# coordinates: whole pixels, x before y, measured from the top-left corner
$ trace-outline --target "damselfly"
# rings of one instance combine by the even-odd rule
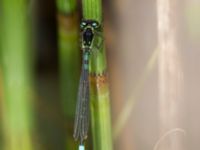
[[[89,107],[89,101],[90,97],[89,90],[89,67],[90,59],[92,55],[98,55],[103,44],[102,32],[102,28],[100,24],[97,21],[93,20],[83,20],[80,25],[81,33],[81,47],[83,52],[82,57],[82,67],[80,80],[79,85],[77,102],[75,118],[74,131],[74,135],[75,140],[80,140],[80,143],[83,144],[83,141],[88,138],[87,137],[89,126],[89,112],[90,114]]]

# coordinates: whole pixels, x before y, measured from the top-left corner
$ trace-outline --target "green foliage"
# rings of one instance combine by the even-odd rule
[[[31,61],[32,61],[30,53],[31,48],[30,45],[30,39],[28,19],[27,12],[27,0],[4,0],[1,2],[2,6],[2,13],[1,36],[1,52],[2,68],[3,78],[4,96],[2,108],[3,118],[3,131],[5,141],[4,146],[4,150],[32,150],[31,132],[32,128],[32,102],[31,104],[32,96],[32,80]]]

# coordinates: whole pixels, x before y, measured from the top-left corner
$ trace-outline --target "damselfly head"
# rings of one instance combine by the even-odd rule
[[[100,29],[100,25],[97,21],[93,20],[82,20],[81,25],[80,23],[80,27],[82,32],[83,46],[84,48],[88,47],[86,48],[91,48],[91,47],[95,33],[95,30],[99,31],[98,30]]]

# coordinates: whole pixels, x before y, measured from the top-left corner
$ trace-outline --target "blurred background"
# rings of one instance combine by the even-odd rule
[[[156,0],[103,0],[104,28],[110,88],[113,141],[114,150],[200,150],[200,120],[198,116],[200,108],[200,78],[200,58],[200,17],[200,0]],[[79,48],[79,23],[81,19],[81,1],[65,0],[45,0],[41,1],[37,0],[26,1],[22,0],[0,0],[0,7],[0,101],[0,149],[11,150],[65,150],[76,149],[77,144],[73,139],[73,127],[76,99],[81,63],[81,52]],[[92,145],[92,139],[90,134],[88,145]]]

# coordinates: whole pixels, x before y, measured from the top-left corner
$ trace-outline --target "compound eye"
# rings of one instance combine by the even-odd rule
[[[92,27],[97,28],[98,28],[99,24],[97,22],[93,22],[92,25]]]
[[[87,25],[87,23],[83,21],[83,23],[82,21],[80,25],[81,29],[84,29]]]

